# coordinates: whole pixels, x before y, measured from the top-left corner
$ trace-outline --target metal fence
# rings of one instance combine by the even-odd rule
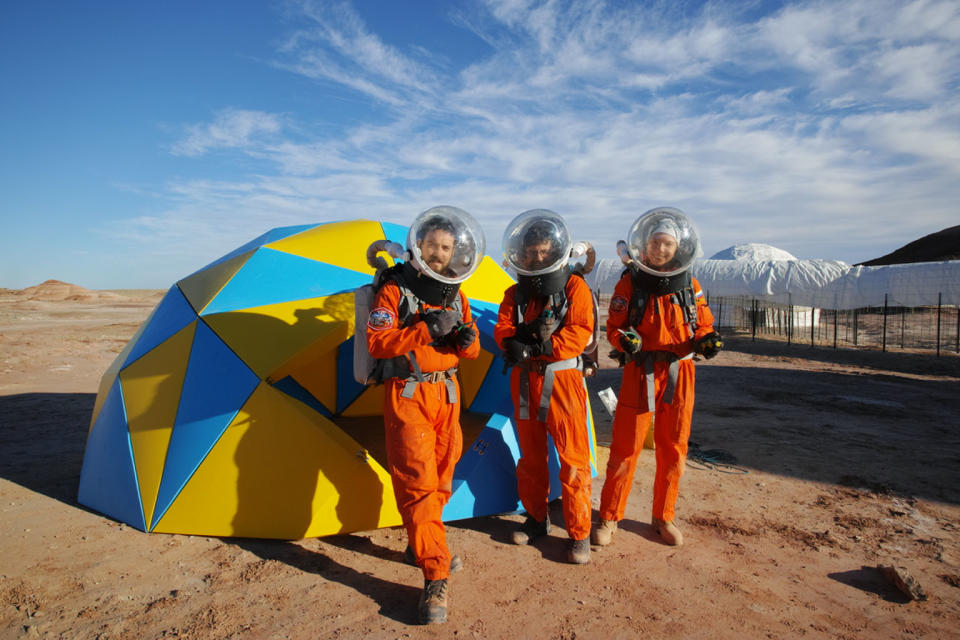
[[[775,338],[815,346],[877,348],[885,351],[894,349],[932,351],[938,355],[949,352],[960,353],[960,310],[957,306],[939,304],[927,307],[882,306],[847,310],[822,309],[775,303],[751,297],[710,297],[707,291],[708,300],[715,317],[715,326],[727,328],[756,337]]]

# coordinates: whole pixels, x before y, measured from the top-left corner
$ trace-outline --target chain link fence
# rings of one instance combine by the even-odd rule
[[[776,303],[752,297],[711,297],[707,291],[708,302],[715,316],[715,326],[728,329],[757,338],[776,339],[814,346],[919,351],[934,352],[938,355],[949,353],[960,353],[960,310],[956,305],[940,305],[919,307],[885,306],[841,310],[816,308]]]

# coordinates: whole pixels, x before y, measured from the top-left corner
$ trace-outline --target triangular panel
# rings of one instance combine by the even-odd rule
[[[500,413],[506,415],[513,415],[513,406],[511,396],[509,372],[504,373],[504,360],[498,355],[493,358],[482,384],[472,402],[467,408],[471,411],[484,414]]]
[[[456,520],[489,514],[511,512],[520,509],[516,480],[516,465],[520,457],[520,450],[512,423],[506,416],[495,414],[488,420],[487,425],[473,443],[465,443],[466,447],[456,467],[453,480],[453,493],[443,512],[444,521]]]
[[[296,366],[288,367],[287,376],[294,380],[332,414],[336,411],[337,367],[336,352],[329,352],[309,361],[298,362]],[[276,379],[283,380],[282,372],[271,374],[270,380]]]
[[[366,220],[356,220],[343,222],[334,222],[318,226],[308,231],[271,243],[265,247],[311,259],[346,269],[367,273],[372,277],[374,269],[367,264],[366,252],[370,244],[377,240],[383,239],[381,225],[377,222]]]
[[[153,522],[159,519],[257,385],[260,379],[202,322],[198,322],[179,406],[160,485]]]
[[[146,522],[150,521],[162,474],[168,446],[176,415],[196,325],[195,321],[142,357],[121,372],[119,378],[122,384],[133,452]]]
[[[207,306],[202,314],[204,316],[254,307],[327,296],[339,293],[351,292],[359,286],[370,282],[371,278],[369,274],[349,270],[266,248],[262,248],[255,253]]]
[[[240,358],[262,378],[280,379],[334,351],[349,335],[354,320],[353,293],[254,307],[223,313],[205,315],[204,319],[223,341],[231,346]]]
[[[362,417],[383,415],[385,394],[384,385],[375,385],[364,387],[362,393],[356,398],[346,407],[340,410],[339,415],[347,417]]]
[[[134,468],[131,445],[125,419],[121,386],[118,379],[113,385],[106,397],[99,417],[91,427],[88,435],[79,484],[78,501],[82,504],[145,531],[144,518],[137,486],[137,480]]]
[[[476,359],[470,359],[460,358],[461,403],[463,407],[469,407],[475,398],[486,373],[494,359],[494,355],[482,349]]]
[[[222,256],[216,260],[206,265],[189,276],[184,279],[188,279],[197,274],[234,258],[241,254],[249,253],[266,244],[303,231],[316,226],[315,224],[305,224],[292,226],[275,228],[269,231]]]
[[[206,306],[222,289],[226,284],[245,263],[255,251],[251,250],[218,263],[181,280],[177,284],[197,314],[201,314]]]
[[[190,304],[183,295],[177,286],[173,286],[168,291],[157,307],[155,312],[135,346],[125,361],[123,368],[127,366],[195,320],[197,316]]]
[[[109,392],[113,385],[122,366],[151,321],[156,312],[155,308],[118,355],[114,359],[101,378],[99,383],[97,396],[95,402],[90,424],[91,428],[97,419],[101,410],[102,404],[107,397]]]
[[[355,335],[340,346],[337,353],[337,364],[336,413],[341,413],[349,406],[367,389],[366,385],[358,383],[353,374],[353,358]],[[362,339],[365,339],[365,334],[361,333]]]
[[[207,535],[218,535],[294,539],[392,526],[400,523],[388,474],[376,461],[363,455],[363,449],[331,422],[266,384],[260,384],[153,530],[165,532],[202,532]]]
[[[503,299],[505,291],[514,284],[513,280],[490,256],[484,256],[478,269],[468,280],[464,282],[461,288],[464,293],[469,299],[487,302],[498,306]]]
[[[273,384],[275,388],[283,392],[289,396],[305,404],[324,416],[328,417],[332,416],[332,411],[322,404],[323,403],[309,391],[299,384],[297,380],[289,375]]]
[[[499,355],[501,350],[493,337],[493,333],[497,320],[499,309],[499,303],[495,304],[487,302],[469,299],[471,315],[478,328],[481,347],[492,354]]]

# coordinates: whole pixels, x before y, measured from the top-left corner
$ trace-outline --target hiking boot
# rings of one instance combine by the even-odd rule
[[[596,527],[592,530],[591,535],[592,543],[599,546],[606,546],[611,543],[613,534],[617,531],[618,525],[616,520],[601,520],[599,527]]]
[[[672,546],[680,546],[684,543],[682,534],[672,521],[666,521],[656,518],[652,518],[652,525],[654,529],[665,543]]]
[[[417,559],[412,547],[408,545],[403,555],[403,562],[411,566],[417,567],[418,565]],[[459,555],[454,555],[451,557],[449,571],[451,574],[463,569],[463,562]]]
[[[421,595],[418,607],[418,617],[420,624],[437,624],[447,622],[447,579],[439,579],[437,580],[425,580],[424,590]]]
[[[531,544],[537,538],[547,535],[551,529],[549,515],[545,516],[545,520],[541,522],[528,515],[525,520],[513,534],[512,539],[513,543],[519,545]]]
[[[588,537],[581,540],[570,540],[567,557],[568,562],[575,564],[585,564],[589,562],[591,550]]]

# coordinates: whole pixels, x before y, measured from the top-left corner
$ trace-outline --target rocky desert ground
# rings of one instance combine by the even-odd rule
[[[316,539],[276,541],[143,533],[80,506],[75,500],[86,435],[100,376],[163,295],[156,291],[90,291],[57,281],[25,289],[0,291],[0,638],[560,638],[958,638],[960,627],[960,356],[915,353],[820,349],[729,335],[722,355],[699,364],[691,459],[682,483],[677,520],[687,539],[683,548],[665,547],[649,529],[653,452],[643,452],[625,520],[610,547],[595,550],[588,566],[566,565],[562,528],[537,546],[517,547],[507,542],[519,515],[483,517],[448,524],[450,543],[466,566],[451,578],[450,622],[430,628],[415,626],[415,606],[422,582],[419,572],[401,562],[406,536],[396,528]],[[593,487],[597,504],[612,422],[595,394],[619,386],[620,373],[609,360],[590,383],[602,467]],[[894,567],[913,587],[912,596],[882,567]]]

